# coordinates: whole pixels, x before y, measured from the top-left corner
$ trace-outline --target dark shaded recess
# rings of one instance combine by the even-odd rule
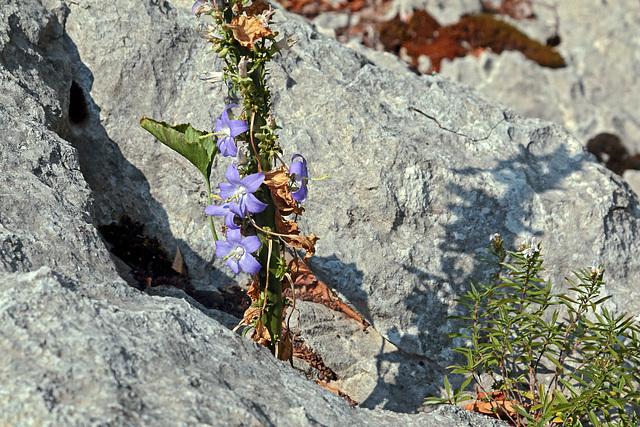
[[[463,16],[458,23],[443,27],[438,24],[426,11],[417,11],[406,25],[397,17],[380,25],[380,40],[388,51],[398,52],[402,46],[412,58],[412,65],[417,66],[418,57],[425,55],[431,59],[432,65],[431,71],[439,72],[442,59],[452,59],[476,53],[486,49],[498,54],[504,51],[520,51],[528,58],[542,66],[552,68],[565,67],[564,59],[551,47],[530,38],[513,26],[489,14],[480,14]]]
[[[238,287],[228,288],[222,293],[197,290],[192,284],[186,266],[177,269],[184,272],[182,274],[176,271],[167,251],[163,248],[157,238],[144,235],[144,224],[133,221],[129,216],[124,215],[119,222],[97,226],[106,240],[113,245],[111,252],[126,263],[132,270],[135,279],[138,283],[137,289],[142,291],[148,287],[169,286],[180,289],[207,308],[220,310],[240,318],[251,303],[250,298]]]
[[[627,149],[617,135],[609,133],[601,133],[588,140],[587,145],[587,150],[596,156],[598,161],[604,164],[608,169],[621,176],[627,170],[631,169],[636,170],[640,170],[640,154],[630,155]]]
[[[75,124],[80,124],[87,120],[89,116],[88,103],[85,97],[84,92],[76,81],[72,81],[70,89],[69,100],[69,110],[68,112],[70,121]]]

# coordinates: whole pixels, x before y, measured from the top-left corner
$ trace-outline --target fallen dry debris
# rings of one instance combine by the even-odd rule
[[[508,16],[517,20],[536,18],[531,0],[505,0],[498,7],[493,7],[490,2],[483,2],[483,9],[485,13],[462,16],[458,22],[452,25],[442,26],[425,10],[417,10],[412,13],[393,17],[388,13],[391,0],[362,0],[346,1],[335,7],[323,0],[286,0],[281,3],[288,10],[312,19],[324,12],[338,12],[347,14],[350,18],[347,26],[336,30],[336,35],[339,41],[346,42],[352,39],[359,39],[365,46],[378,50],[384,50],[398,55],[407,61],[416,70],[426,73],[439,72],[442,61],[472,55],[477,56],[485,50],[498,54],[507,50],[521,51],[526,57],[544,67],[557,68],[565,66],[564,59],[552,48],[560,43],[558,16],[554,7],[550,5],[556,15],[555,34],[544,43],[531,39],[515,27],[496,17]],[[420,56],[429,58],[431,66],[419,67]],[[353,14],[358,19],[350,19]]]
[[[327,382],[337,380],[338,378],[337,374],[331,369],[324,364],[322,357],[315,352],[301,337],[295,336],[293,340],[293,356],[305,361],[319,371],[319,380]]]
[[[481,392],[477,392],[477,396],[475,401],[469,404],[462,406],[466,409],[473,412],[477,412],[488,416],[502,420],[508,420],[517,418],[518,414],[504,392],[500,391],[494,391],[489,394]]]
[[[324,305],[333,310],[342,312],[354,319],[363,325],[365,329],[371,325],[351,308],[345,304],[321,281],[315,276],[304,262],[298,259],[296,271],[297,276],[295,279],[296,291],[295,298],[299,300],[310,301]],[[290,299],[292,296],[291,291],[287,289],[287,295]]]
[[[345,393],[336,388],[325,383],[323,381],[317,380],[316,383],[321,386],[345,399],[346,400],[354,406],[357,406],[357,402],[356,402],[352,399]]]

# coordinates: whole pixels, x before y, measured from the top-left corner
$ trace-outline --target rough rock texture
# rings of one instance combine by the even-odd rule
[[[286,364],[273,358],[266,348],[241,338],[181,300],[144,296],[120,282],[82,283],[63,276],[45,266],[32,273],[0,273],[0,316],[3,326],[0,336],[0,422],[4,425],[36,426],[81,425],[93,424],[126,426],[141,425],[292,426],[351,425],[472,426],[498,426],[502,424],[458,408],[444,407],[433,413],[411,415],[354,408],[345,400],[305,379]]]
[[[466,288],[468,275],[481,276],[486,270],[477,260],[492,233],[499,232],[512,247],[527,235],[537,235],[543,242],[553,282],[561,286],[572,269],[590,265],[594,258],[608,265],[609,291],[617,308],[637,311],[638,291],[634,284],[640,265],[634,254],[637,249],[637,199],[625,184],[595,163],[572,136],[557,125],[522,118],[511,112],[479,100],[467,86],[456,85],[438,76],[417,77],[373,67],[355,55],[343,55],[341,62],[315,62],[310,55],[328,45],[324,56],[331,58],[340,47],[323,40],[315,40],[313,33],[302,28],[296,32],[302,42],[272,69],[274,83],[287,80],[287,89],[276,92],[276,108],[283,122],[282,138],[294,152],[308,153],[312,175],[320,176],[329,171],[332,178],[313,185],[303,224],[322,236],[311,264],[324,281],[335,288],[390,341],[408,353],[423,355],[448,364],[452,342],[442,337],[453,327],[444,317],[454,312],[453,298]],[[315,104],[301,101],[315,98]]]
[[[343,399],[305,379],[286,364],[274,359],[266,349],[240,337],[182,299],[145,295],[129,287],[120,277],[94,225],[111,211],[128,207],[125,198],[108,198],[101,190],[117,196],[117,183],[131,189],[138,184],[141,188],[129,196],[144,195],[149,188],[143,174],[126,160],[99,121],[100,108],[81,87],[92,74],[79,57],[74,42],[64,31],[71,9],[61,2],[32,0],[6,3],[0,7],[0,114],[2,201],[0,208],[1,257],[0,282],[0,424],[5,425],[267,425],[290,426],[351,424],[355,425],[496,426],[500,423],[458,408],[444,407],[430,414],[402,414],[353,408]],[[99,167],[118,172],[111,183],[92,182],[92,193],[82,174],[93,180],[98,175],[87,166]],[[109,17],[98,8],[93,19]],[[229,323],[228,317],[211,312],[212,316]],[[100,142],[111,144],[100,148],[91,144]],[[63,136],[81,148],[78,152]],[[89,9],[98,4],[86,2]]]
[[[526,116],[541,118],[563,125],[583,143],[600,132],[610,132],[618,135],[632,154],[640,152],[640,82],[640,77],[635,70],[640,69],[640,40],[637,30],[640,25],[640,9],[637,2],[631,0],[589,1],[576,0],[557,2],[561,43],[557,48],[567,63],[567,68],[553,70],[541,67],[517,53],[511,52],[495,55],[486,52],[478,58],[470,56],[445,63],[441,69],[443,75],[475,86],[494,102],[500,102]],[[539,19],[510,22],[542,42],[554,34],[556,21],[553,10],[534,1],[534,7]],[[636,192],[640,192],[640,172],[630,171],[624,174]],[[463,8],[458,8],[459,15],[467,11]]]
[[[206,196],[196,169],[137,126],[141,115],[169,121],[190,121],[196,128],[211,130],[225,102],[226,89],[197,82],[195,73],[220,67],[194,33],[189,1],[10,0],[0,7],[0,126],[3,191],[0,212],[3,276],[0,280],[0,316],[8,326],[1,333],[0,413],[9,424],[22,415],[25,425],[45,418],[55,424],[102,422],[141,424],[175,423],[322,425],[482,425],[484,418],[449,407],[418,416],[352,409],[342,400],[319,388],[182,301],[136,294],[121,281],[93,225],[119,219],[124,212],[147,224],[147,232],[158,236],[169,250],[178,245],[200,288],[221,287],[234,279],[213,260],[213,248],[204,211]],[[608,266],[612,305],[634,311],[638,305],[637,199],[623,182],[598,165],[564,129],[548,123],[519,117],[513,112],[482,102],[471,89],[438,76],[420,76],[377,68],[363,56],[322,36],[304,20],[281,13],[279,29],[294,33],[300,42],[273,65],[271,79],[285,152],[306,154],[313,176],[331,175],[330,179],[313,184],[302,227],[321,236],[312,268],[381,333],[367,338],[354,333],[353,342],[367,342],[369,347],[342,360],[329,352],[332,343],[317,341],[330,361],[348,373],[342,380],[366,405],[404,410],[397,400],[403,396],[383,393],[410,376],[404,368],[441,386],[436,364],[418,368],[406,358],[449,363],[453,342],[442,337],[454,327],[443,318],[456,310],[453,300],[467,286],[467,276],[484,274],[475,257],[493,232],[500,232],[511,245],[527,234],[541,237],[555,283],[560,283],[570,269],[590,264],[595,256]],[[379,363],[356,383],[358,373],[346,363],[359,367]],[[211,180],[220,180],[228,162],[220,161]],[[429,391],[408,384],[410,392]],[[283,397],[272,403],[275,388]]]
[[[501,424],[459,408],[444,407],[430,414],[404,414],[353,408],[345,400],[311,382],[284,363],[274,359],[266,349],[235,334],[182,299],[146,295],[131,288],[120,278],[94,225],[112,212],[132,206],[117,185],[138,191],[128,195],[149,197],[149,187],[143,173],[125,159],[99,118],[109,123],[109,111],[102,111],[89,95],[92,73],[78,54],[77,46],[64,30],[78,3],[32,0],[4,3],[0,9],[0,132],[3,149],[0,164],[2,184],[0,222],[2,241],[0,285],[0,425],[267,425],[290,426],[351,424],[355,425],[488,426]],[[126,22],[98,8],[109,4],[87,2],[83,4],[95,14],[84,22],[101,19]],[[173,17],[168,4],[143,3],[156,21]],[[115,173],[111,182],[97,182],[97,172],[88,167],[103,168]],[[142,3],[133,1],[120,15],[126,16]],[[227,323],[230,319],[209,313]]]
[[[384,338],[373,328],[364,328],[362,324],[341,313],[328,309],[324,306],[313,302],[297,301],[296,306],[300,311],[299,334],[318,354],[322,355],[324,364],[329,367],[338,375],[339,379],[330,383],[359,403],[359,406],[369,408],[382,408],[398,412],[413,412],[422,405],[425,396],[438,396],[442,394],[442,378],[446,375],[453,378],[450,373],[427,358],[406,353]]]

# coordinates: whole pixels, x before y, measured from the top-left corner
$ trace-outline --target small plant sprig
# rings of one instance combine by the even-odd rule
[[[465,333],[455,333],[448,336],[465,338],[470,345],[453,350],[466,356],[466,364],[448,367],[453,373],[469,375],[460,388],[452,390],[449,381],[445,376],[446,397],[428,397],[425,404],[456,404],[473,398],[466,389],[474,381],[476,388],[475,401],[464,408],[503,419],[515,426],[568,426],[599,425],[638,426],[640,421],[631,408],[640,404],[640,394],[637,390],[640,378],[640,329],[636,320],[627,314],[615,315],[602,305],[609,297],[602,297],[604,267],[595,263],[592,267],[575,272],[576,280],[568,279],[573,296],[551,292],[551,283],[540,278],[543,261],[540,244],[534,238],[525,240],[516,252],[504,250],[504,241],[496,234],[491,236],[490,261],[493,271],[487,283],[472,279],[471,290],[457,301],[466,307],[466,315],[451,317],[461,320]]]
[[[277,40],[278,34],[269,27],[275,12],[267,1],[259,0],[197,0],[191,9],[200,22],[199,35],[210,43],[211,49],[224,63],[222,71],[200,75],[202,80],[215,84],[224,81],[228,83],[230,98],[241,98],[241,107],[231,102],[226,106],[217,120],[214,132],[208,133],[193,129],[190,124],[172,125],[143,117],[140,124],[163,143],[181,154],[193,163],[203,175],[211,204],[204,210],[210,217],[210,224],[216,247],[216,253],[236,275],[243,271],[253,276],[248,293],[253,301],[239,327],[247,326],[243,333],[253,329],[252,339],[270,348],[276,357],[289,360],[292,354],[291,331],[283,324],[286,308],[295,303],[283,297],[283,290],[293,286],[298,263],[296,252],[289,264],[285,260],[285,246],[305,250],[305,259],[315,254],[316,234],[301,235],[296,221],[304,210],[300,204],[307,200],[308,173],[306,159],[300,154],[293,155],[289,167],[282,158],[282,149],[278,141],[276,120],[272,111],[271,94],[266,79],[268,73],[266,65],[275,55],[295,44],[287,35]],[[215,157],[219,153],[232,159],[225,173],[226,182],[219,183],[219,195],[213,195],[209,179]],[[222,231],[227,240],[218,239],[213,216],[224,216]]]

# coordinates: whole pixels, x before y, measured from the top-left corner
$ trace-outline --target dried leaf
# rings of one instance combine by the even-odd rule
[[[299,235],[299,229],[298,225],[295,221],[289,220],[285,220],[282,216],[280,210],[276,211],[275,220],[276,231],[281,234],[295,235]]]
[[[296,281],[299,275],[299,264],[295,258],[288,263],[289,273],[292,282],[296,283]]]
[[[253,303],[259,299],[260,289],[260,284],[258,280],[254,280],[250,285],[249,288],[246,293],[251,299],[252,303]]]
[[[297,248],[304,249],[306,252],[303,258],[305,261],[311,257],[315,254],[315,244],[319,238],[313,233],[308,236],[303,236],[289,235],[286,237],[282,237],[285,242],[292,246]]]
[[[176,252],[172,265],[172,269],[179,274],[184,275],[188,275],[188,269],[186,263],[185,263],[180,250],[178,246]]]
[[[287,216],[292,214],[301,215],[304,210],[293,198],[288,185],[290,181],[286,168],[283,166],[279,168],[265,173],[265,179],[263,183],[268,186],[271,192],[272,198],[276,206],[281,212],[281,216]]]
[[[261,310],[260,307],[249,307],[245,312],[243,318],[243,323],[250,326],[255,318],[259,318]]]
[[[283,329],[282,334],[282,339],[280,343],[280,350],[278,356],[279,360],[290,360],[293,356],[293,347],[291,337],[291,332],[287,329]]]
[[[242,7],[241,10],[246,13],[246,15],[250,17],[256,15],[261,15],[265,10],[269,10],[271,6],[265,2],[261,0],[256,0],[251,3],[251,5],[246,7]]]
[[[463,408],[471,411],[476,412],[496,418],[501,419],[505,419],[509,417],[516,418],[518,415],[510,401],[507,400],[505,394],[499,391],[495,391],[488,395],[484,393],[478,393],[477,400],[474,402],[463,406]],[[487,397],[489,401],[483,401]]]
[[[297,293],[297,298],[311,301],[322,304],[333,310],[340,311],[367,327],[370,325],[357,313],[351,308],[345,304],[321,281],[316,278],[316,277],[302,261],[293,259],[289,264],[289,267],[296,276],[295,285],[301,288]]]
[[[255,41],[261,38],[275,35],[275,33],[268,28],[265,28],[262,24],[260,20],[254,17],[248,17],[244,15],[240,15],[233,18],[230,24],[227,25],[232,31],[236,40],[243,46],[252,49]]]
[[[254,341],[264,346],[268,346],[271,341],[270,335],[267,329],[259,319],[256,325],[255,331],[252,337]]]

